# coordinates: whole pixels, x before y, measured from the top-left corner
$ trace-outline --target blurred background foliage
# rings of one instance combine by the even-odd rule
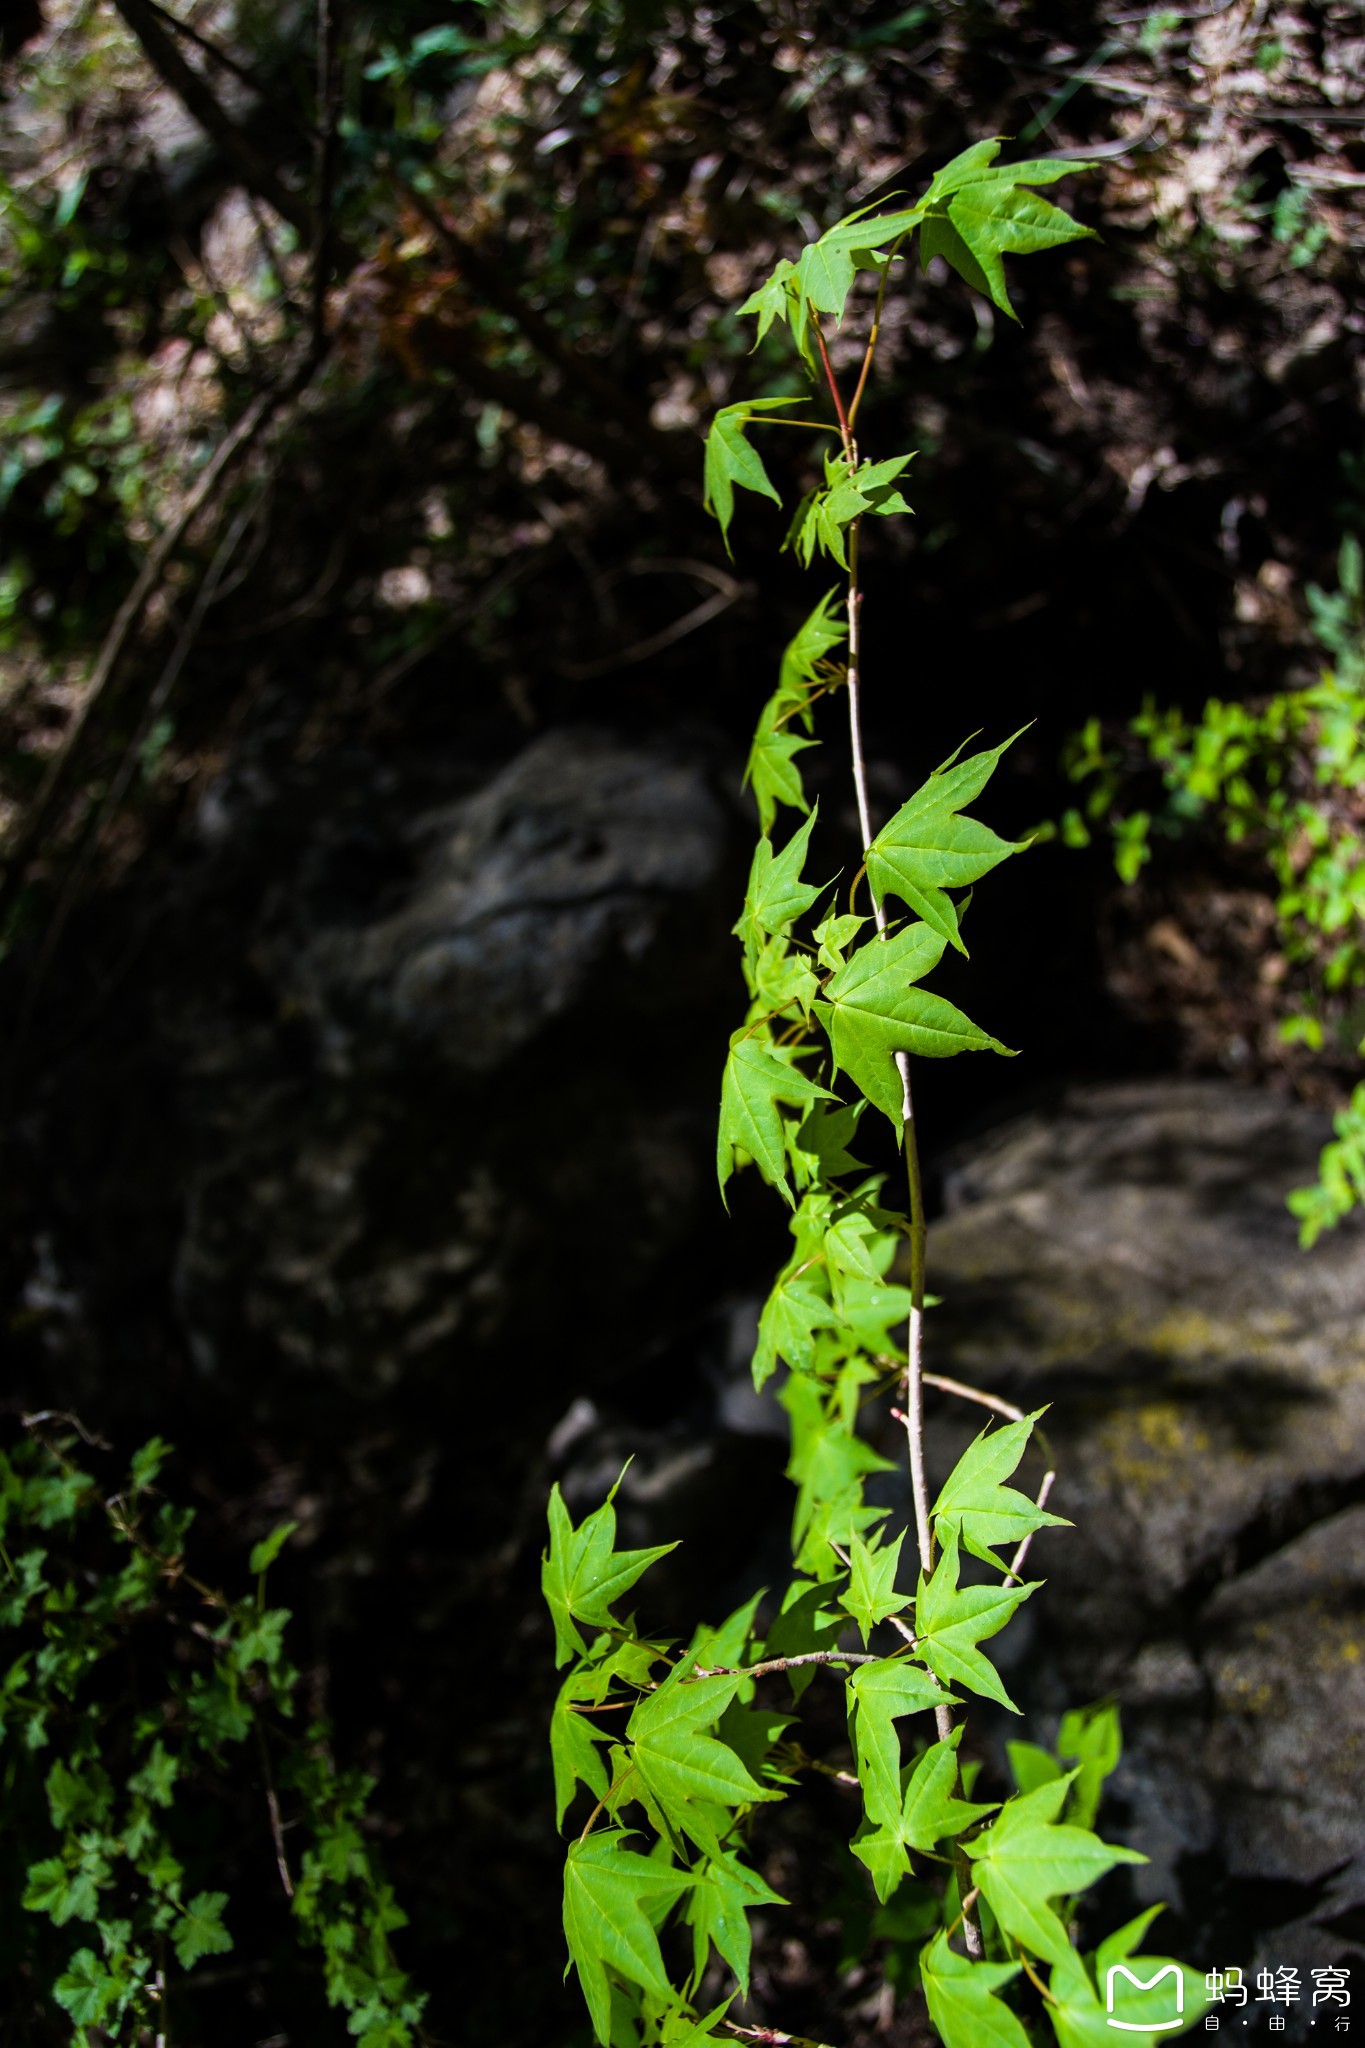
[[[1349,0],[1114,11],[1085,0],[677,7],[660,0],[508,5],[9,0],[0,17],[0,886],[8,1405],[74,1401],[127,1446],[156,1427],[182,1444],[212,1572],[288,1512],[316,1564],[297,1652],[350,1754],[372,1770],[433,2037],[540,2041],[575,2024],[560,1991],[529,1571],[544,1439],[592,1346],[632,1355],[669,1304],[739,1283],[705,1203],[675,1186],[672,1248],[637,1280],[565,1270],[558,1378],[527,1338],[473,1336],[449,1380],[404,1379],[388,1402],[288,1373],[312,1338],[201,1340],[176,1231],[191,1209],[184,1131],[206,1119],[226,1161],[246,1096],[204,1113],[227,1016],[241,1045],[270,1039],[269,1086],[331,1088],[340,1069],[261,962],[407,870],[385,818],[494,773],[538,735],[583,722],[645,743],[685,731],[736,789],[749,725],[810,590],[766,544],[728,564],[700,507],[700,428],[716,405],[788,387],[730,316],[755,275],[850,208],[889,195],[984,134],[1099,159],[1068,201],[1104,239],[1029,268],[1016,331],[966,295],[906,274],[887,297],[887,374],[865,411],[865,446],[915,444],[914,518],[868,540],[867,617],[874,780],[891,792],[962,739],[919,703],[918,677],[954,678],[992,734],[1035,720],[1010,757],[1002,830],[1064,820],[1046,862],[1057,915],[1030,930],[1008,880],[978,915],[979,1008],[1049,1078],[1182,1067],[1348,1102],[1359,1035],[1361,374],[1365,36]],[[289,2038],[289,1986],[243,1964],[202,2018],[202,2041]],[[709,1109],[729,984],[712,1010],[703,973],[669,1050],[684,1121]],[[839,1940],[792,1984],[852,2042],[857,1969]],[[208,894],[194,897],[228,790],[260,795],[252,833]],[[939,1089],[924,1111],[931,1146],[992,1112],[977,1074]],[[507,1111],[505,1142],[530,1207],[545,1116]],[[440,1203],[441,1154],[396,1166],[397,1214]],[[482,1662],[457,1649],[496,1598],[514,1621]],[[29,1985],[15,2040],[64,2038]],[[396,1084],[428,1131],[427,1073]],[[440,1481],[411,1479],[433,1437],[446,1443]],[[634,1046],[613,1070],[659,1092]],[[520,1399],[479,1392],[491,1359]]]

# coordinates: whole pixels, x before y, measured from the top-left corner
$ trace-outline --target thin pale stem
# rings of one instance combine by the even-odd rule
[[[890,250],[880,276],[872,323],[853,399],[847,411],[850,431],[854,425],[871,369],[879,337],[880,327],[891,263],[901,245],[897,242]]]
[[[934,1569],[933,1538],[925,1470],[922,1360],[926,1234],[922,1179],[916,1133],[908,1053],[894,1055],[902,1090],[902,1131],[910,1209],[911,1299],[907,1337],[905,1424],[917,1546],[922,1572],[927,1576]],[[862,722],[861,683],[861,591],[859,581],[859,520],[849,525],[847,610],[848,628],[847,680],[851,761],[865,863],[869,855],[873,836]],[[850,470],[857,469],[857,452],[850,413],[845,407],[817,319],[814,327]],[[979,1922],[969,1908],[964,1908],[964,1937],[969,1957],[984,1958],[984,1943]],[[939,1740],[948,1740],[954,1728],[951,1708],[945,1705],[934,1710]],[[878,935],[883,942],[888,938],[888,916],[869,880]],[[857,393],[860,397],[871,359],[870,349],[866,355]],[[968,1876],[966,1858],[959,1855],[959,1884],[965,1884]]]
[[[1024,1411],[1002,1397],[990,1394],[945,1376],[926,1372],[922,1376],[922,1383],[980,1405],[1016,1422],[1024,1420]]]
[[[1015,1553],[1004,1581],[1006,1585],[1019,1578],[1035,1533],[1031,1530],[1022,1540]],[[1044,1476],[1036,1500],[1037,1509],[1042,1510],[1045,1506],[1056,1477],[1055,1471],[1049,1469]]]

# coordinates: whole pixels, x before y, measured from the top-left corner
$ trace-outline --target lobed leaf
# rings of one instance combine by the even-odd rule
[[[710,1808],[734,1807],[782,1797],[781,1793],[758,1784],[732,1749],[708,1732],[735,1698],[742,1682],[740,1674],[695,1679],[680,1665],[634,1708],[627,1726],[631,1760],[642,1783],[670,1825],[714,1858],[722,1854]]]
[[[597,2039],[607,2048],[611,2038],[611,1991],[607,1966],[666,2006],[679,2007],[683,2002],[667,1978],[652,1915],[672,1904],[694,1881],[690,1873],[624,1849],[626,1830],[595,1833],[569,1847],[565,1872],[563,1917],[572,1966],[576,1969]]]
[[[867,850],[868,879],[879,900],[896,896],[937,934],[964,955],[957,908],[945,891],[970,886],[1025,844],[1008,842],[978,821],[960,816],[961,808],[979,796],[1003,753],[1017,734],[998,747],[937,769],[876,836]]]
[[[943,1706],[955,1702],[920,1665],[903,1657],[858,1667],[846,1681],[858,1774],[868,1819],[875,1825],[897,1827],[902,1815],[902,1788],[899,1738],[894,1722],[905,1714]]]
[[[772,484],[760,457],[746,439],[749,422],[762,413],[787,408],[800,401],[793,398],[771,398],[742,401],[719,409],[710,426],[705,445],[704,482],[704,507],[717,518],[728,554],[731,550],[727,534],[733,515],[735,485],[760,494],[780,504],[780,495]]]
[[[964,1844],[977,1884],[1002,1928],[1034,1953],[1053,1963],[1064,1962],[1071,1950],[1067,1930],[1048,1901],[1083,1890],[1119,1863],[1142,1863],[1147,1859],[1133,1850],[1106,1844],[1090,1831],[1056,1821],[1074,1777],[1073,1773],[1008,1800],[995,1821],[977,1840]]]
[[[930,2018],[945,2048],[1030,2048],[1029,2038],[1017,2016],[995,1994],[1018,1975],[1021,1965],[970,1961],[950,1949],[945,1931],[921,1952],[921,1974]]]
[[[831,1092],[802,1073],[796,1065],[797,1048],[775,1046],[760,1030],[750,1027],[734,1034],[723,1073],[717,1147],[717,1173],[722,1192],[736,1168],[740,1151],[753,1160],[766,1182],[777,1188],[790,1207],[795,1200],[787,1180],[784,1123],[778,1104],[795,1106],[833,1098]]]
[[[1015,1546],[1042,1526],[1071,1526],[1062,1518],[1040,1510],[1028,1496],[1003,1483],[1016,1469],[1042,1409],[1022,1420],[1002,1428],[987,1428],[973,1441],[946,1482],[933,1508],[934,1517],[955,1523],[965,1548],[989,1564],[999,1563],[992,1551],[1001,1544]]]
[[[575,1530],[557,1483],[552,1488],[549,1503],[550,1548],[542,1557],[542,1593],[551,1610],[556,1636],[556,1667],[562,1666],[576,1652],[582,1652],[586,1646],[575,1624],[581,1620],[597,1627],[617,1625],[609,1607],[634,1584],[648,1566],[678,1546],[674,1543],[617,1553],[614,1549],[616,1523],[614,1501],[619,1479],[605,1503]]]
[[[946,941],[926,924],[916,922],[885,940],[871,940],[855,952],[828,982],[814,1010],[829,1037],[836,1067],[847,1073],[872,1104],[888,1117],[899,1136],[902,1123],[902,1088],[893,1057],[899,1051],[926,1057],[948,1057],[960,1051],[990,1049],[1010,1057],[1009,1049],[976,1026],[950,1003],[913,985],[940,960]]]
[[[932,1576],[921,1584],[915,1610],[918,1647],[931,1669],[946,1684],[958,1684],[1018,1712],[1005,1690],[994,1667],[975,1645],[999,1632],[1040,1582],[1010,1587],[1001,1585],[958,1586],[960,1563],[957,1529],[951,1522],[940,1532],[942,1555]]]

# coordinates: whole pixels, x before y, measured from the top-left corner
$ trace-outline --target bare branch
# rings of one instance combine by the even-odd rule
[[[922,1383],[978,1404],[1017,1422],[1024,1420],[1024,1412],[1015,1405],[1002,1397],[990,1394],[950,1378],[937,1374],[925,1372],[922,1376]]]

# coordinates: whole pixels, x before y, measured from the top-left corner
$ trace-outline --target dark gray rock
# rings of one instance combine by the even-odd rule
[[[343,1058],[359,1036],[400,1055],[416,1039],[467,1076],[491,1074],[578,1000],[611,958],[639,968],[671,906],[702,891],[715,875],[724,839],[724,817],[700,763],[590,732],[556,731],[538,739],[481,790],[420,819],[413,834],[426,853],[402,901],[368,924],[324,931],[307,947],[298,976],[308,1007],[326,1032],[332,1056]]]
[[[1320,1959],[1344,1938],[1323,1929],[1332,1876],[1359,1851],[1365,1800],[1365,1312],[1365,1229],[1353,1219],[1305,1255],[1283,1202],[1288,1188],[1313,1179],[1328,1120],[1291,1102],[1217,1082],[1156,1082],[1076,1089],[1052,1110],[1020,1118],[952,1162],[946,1181],[947,1214],[930,1232],[930,1283],[946,1300],[931,1320],[932,1366],[1046,1414],[1047,1456],[1060,1475],[1050,1504],[1076,1526],[1039,1537],[1029,1564],[1048,1580],[1011,1655],[1011,1687],[1023,1705],[1045,1715],[1113,1690],[1122,1702],[1128,1748],[1116,1788],[1135,1816],[1130,1838],[1154,1858],[1138,1884],[1149,1896],[1180,1896],[1182,1873],[1213,1866],[1233,1880],[1274,1880],[1322,1891],[1302,1922],[1318,1928]],[[943,1470],[976,1425],[971,1409],[938,1396],[931,1420],[931,1460]]]

